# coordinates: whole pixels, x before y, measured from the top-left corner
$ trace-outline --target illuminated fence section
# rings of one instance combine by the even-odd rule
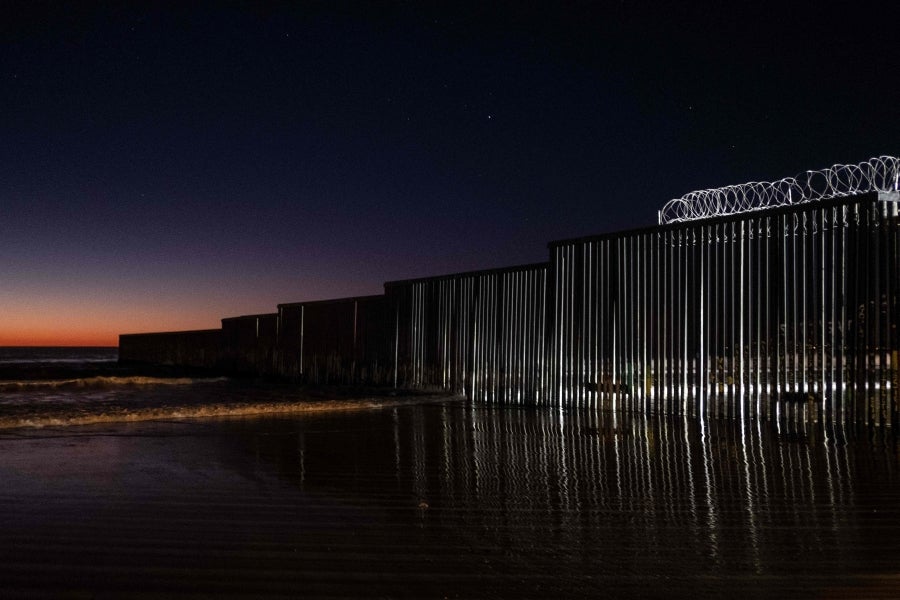
[[[806,424],[818,422],[900,427],[900,305],[900,225],[896,162],[881,160],[850,168],[832,168],[823,189],[818,172],[808,174],[801,199],[769,194],[775,184],[707,191],[697,196],[702,202],[671,204],[668,223],[649,228],[550,243],[549,263],[386,283],[384,295],[278,305],[278,313],[224,319],[222,330],[120,335],[120,360],[179,365],[261,375],[272,374],[310,383],[379,385],[447,391],[468,396],[473,401],[583,408],[707,418],[755,418]]]
[[[389,322],[384,295],[283,304],[278,306],[277,360],[279,375],[316,384],[360,384],[387,385],[392,383],[392,367],[390,349]]]
[[[480,401],[539,404],[544,402],[543,381],[545,348],[546,282],[547,265],[541,264],[467,273],[441,277],[386,283],[385,288],[394,323],[395,386],[447,390]]]
[[[898,425],[898,295],[900,271],[897,204],[893,196],[873,194],[616,234],[552,243],[549,269],[547,391],[562,406],[600,406],[642,412],[718,417],[793,418],[799,420]]]

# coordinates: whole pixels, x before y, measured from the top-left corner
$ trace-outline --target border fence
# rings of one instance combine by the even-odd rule
[[[384,295],[278,305],[278,313],[223,319],[223,336],[212,332],[121,335],[120,358],[133,361],[206,364],[320,384],[372,385],[448,391],[481,402],[605,409],[706,418],[744,418],[900,426],[900,335],[896,329],[900,310],[900,196],[891,190],[851,194],[699,218],[680,218],[649,228],[549,243],[549,262],[386,283]]]
[[[804,420],[897,424],[898,300],[900,276],[897,203],[879,201],[877,193],[853,198],[664,226],[628,233],[551,243],[548,387],[559,405],[592,406],[602,402],[635,411],[696,416],[773,418],[785,411],[801,412]]]
[[[316,384],[354,384],[387,385],[392,384],[394,371],[388,341],[388,322],[384,295],[283,304],[278,306],[277,361],[276,371],[279,375]]]
[[[394,341],[395,386],[443,389],[479,400],[518,403],[543,403],[546,399],[543,392],[547,265],[543,263],[509,268],[406,281],[386,283],[386,296],[394,318]]]

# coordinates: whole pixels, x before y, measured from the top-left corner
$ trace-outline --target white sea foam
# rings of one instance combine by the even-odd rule
[[[93,403],[78,405],[56,403],[48,405],[32,404],[14,407],[10,410],[0,413],[0,430],[11,428],[37,428],[155,420],[236,417],[258,415],[295,414],[352,410],[368,410],[414,403],[446,401],[451,397],[441,395],[380,398],[364,397],[345,399],[307,399],[301,396],[288,400],[278,400],[270,397],[264,400],[230,400],[223,402],[196,402],[185,399],[169,398],[161,403],[156,401],[124,401]]]
[[[110,389],[129,386],[149,386],[153,385],[166,386],[182,386],[203,383],[211,383],[227,381],[226,377],[212,378],[191,378],[187,377],[169,378],[142,376],[96,376],[92,377],[52,380],[26,380],[0,381],[0,392],[32,391],[62,389]]]

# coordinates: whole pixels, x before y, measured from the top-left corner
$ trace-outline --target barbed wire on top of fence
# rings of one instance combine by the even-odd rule
[[[679,198],[668,201],[659,212],[659,224],[675,223],[810,202],[828,198],[842,197],[870,192],[895,192],[900,190],[900,158],[889,156],[881,156],[853,165],[836,164],[826,169],[807,171],[799,175],[770,182],[750,182],[717,188],[694,191]]]

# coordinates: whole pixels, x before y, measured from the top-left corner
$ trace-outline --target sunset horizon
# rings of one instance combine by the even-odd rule
[[[900,451],[900,59],[890,44],[889,9],[824,3],[454,2],[358,2],[9,0],[0,25],[0,598],[661,598],[900,598]]]
[[[693,190],[786,176],[839,162],[852,163],[883,153],[896,155],[900,124],[880,74],[890,72],[893,60],[872,38],[857,37],[855,46],[832,43],[858,26],[852,11],[833,22],[825,12],[787,9],[774,20],[758,9],[573,5],[565,10],[534,6],[435,9],[415,6],[193,5],[172,10],[136,2],[112,11],[89,2],[69,6],[33,3],[10,12],[2,27],[6,52],[0,54],[4,99],[0,202],[0,344],[116,344],[118,334],[216,328],[221,318],[273,311],[278,303],[381,294],[383,282],[543,261],[548,241],[651,226],[665,203]],[[872,94],[823,94],[821,81],[849,81]]]

